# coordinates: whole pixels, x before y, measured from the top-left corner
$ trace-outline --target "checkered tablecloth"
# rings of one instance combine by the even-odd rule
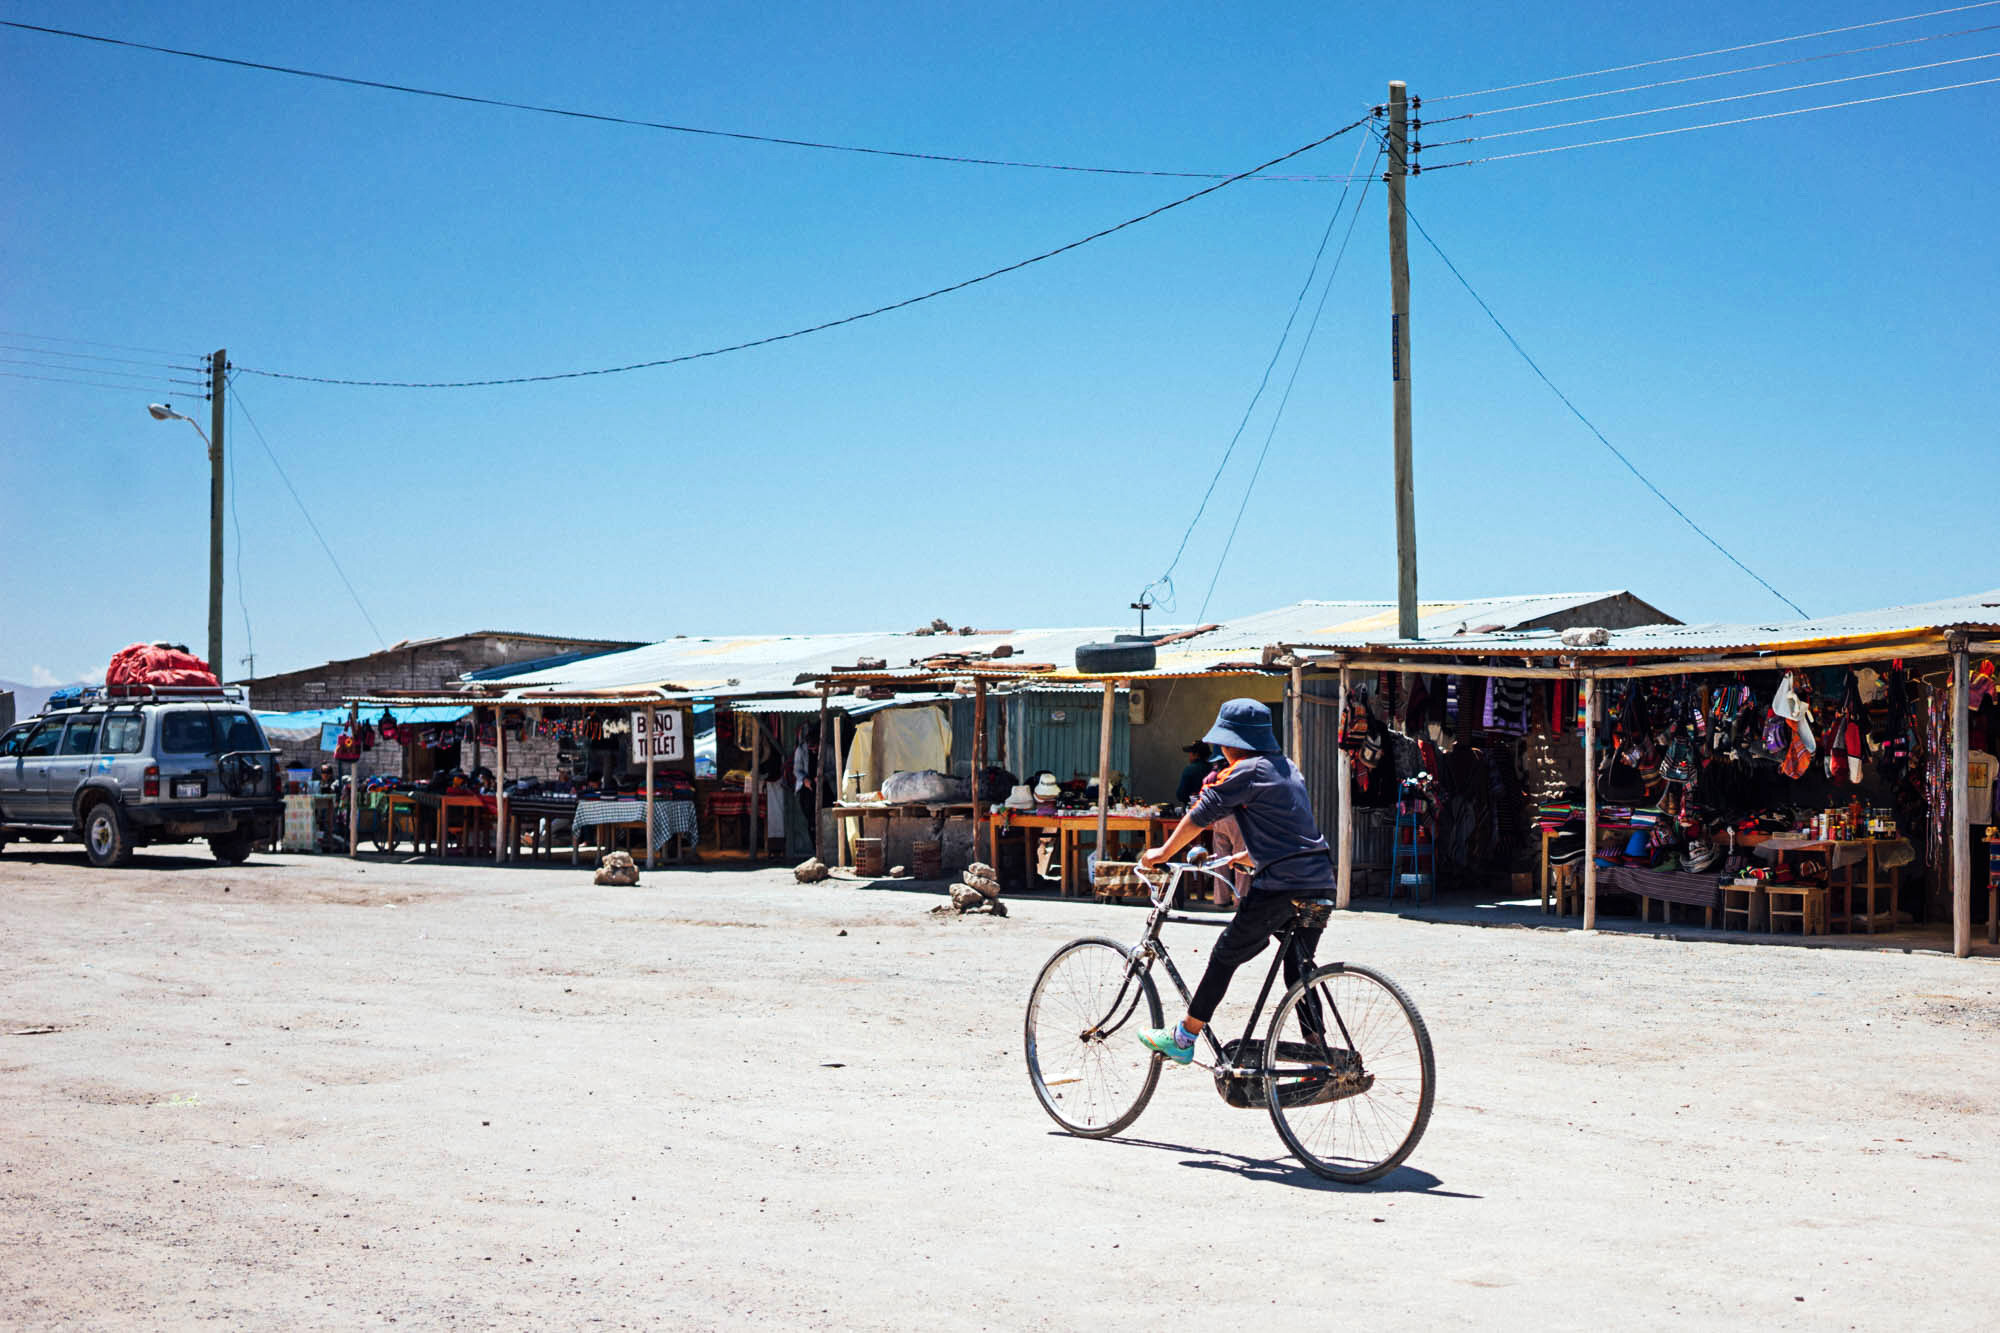
[[[579,836],[584,829],[601,824],[637,823],[644,820],[645,802],[641,800],[580,800],[571,818],[572,838]],[[673,835],[686,836],[690,846],[698,845],[698,828],[695,803],[690,800],[655,800],[652,829],[652,845],[658,849]]]

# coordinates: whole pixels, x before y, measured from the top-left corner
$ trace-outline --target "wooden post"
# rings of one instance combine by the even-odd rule
[[[1096,853],[1100,860],[1105,859],[1108,830],[1109,782],[1116,693],[1116,681],[1106,681],[1103,685],[1100,732],[1096,837]],[[1066,882],[1070,877],[1070,868],[1066,863],[1064,869]]]
[[[830,716],[828,703],[829,687],[823,681],[820,688],[819,711],[819,756],[811,782],[814,825],[810,831],[813,841],[814,855],[826,863],[830,861],[819,845],[819,831],[824,822],[819,816],[827,803],[825,777],[826,767],[833,754],[829,733]]]
[[[361,781],[359,751],[357,747],[357,757],[350,766],[349,859],[355,858],[358,853],[359,808],[361,797]],[[348,726],[350,733],[358,735],[358,704],[351,705]]]
[[[841,803],[844,797],[847,739],[843,726],[844,718],[833,718],[832,727],[835,743],[835,804]],[[848,864],[848,836],[846,819],[837,817],[834,821],[835,843],[835,865],[844,865]]]
[[[753,724],[752,762],[746,786],[750,799],[750,852],[753,859],[760,857],[763,847],[763,797],[761,773],[763,744],[763,729],[761,716],[751,715]]]
[[[1969,794],[1969,658],[1965,639],[1955,636],[1951,642],[1951,700],[1952,726],[1950,835],[1953,906],[1953,952],[1958,957],[1968,957],[1971,951],[1971,848]]]
[[[1596,682],[1594,678],[1586,678],[1583,682],[1585,721],[1583,737],[1585,768],[1585,824],[1583,930],[1595,930],[1597,893],[1597,797]]]
[[[648,731],[645,767],[645,794],[644,839],[646,846],[646,865],[649,870],[655,868],[656,856],[655,840],[653,835],[655,807],[655,773],[659,734],[657,708],[649,703],[646,713]]]
[[[511,849],[508,825],[507,798],[505,793],[506,771],[506,743],[504,731],[504,709],[495,704],[494,715],[496,720],[495,777],[496,826],[495,835],[495,864],[505,864]]]
[[[1289,756],[1293,765],[1303,778],[1303,667],[1295,663],[1290,669],[1288,713]]]
[[[1339,670],[1339,709],[1334,762],[1336,766],[1338,860],[1337,865],[1337,908],[1347,909],[1351,906],[1353,865],[1353,821],[1351,760],[1340,743],[1345,739],[1346,704],[1350,681],[1350,668],[1343,664]]]
[[[986,681],[982,678],[974,680],[974,740],[971,764],[971,794],[973,806],[973,859],[992,863],[993,855],[982,854],[990,840],[985,825],[985,812],[980,790],[980,773],[986,762],[987,734]]]

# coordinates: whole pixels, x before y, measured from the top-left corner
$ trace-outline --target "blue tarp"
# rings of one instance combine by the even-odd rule
[[[309,738],[316,738],[319,749],[331,751],[339,731],[348,722],[349,710],[345,708],[329,708],[280,713],[259,710],[257,714],[269,739],[276,743],[302,744]],[[470,715],[470,706],[393,706],[387,709],[399,724],[432,725],[456,722]],[[383,708],[361,710],[361,719],[379,723]]]

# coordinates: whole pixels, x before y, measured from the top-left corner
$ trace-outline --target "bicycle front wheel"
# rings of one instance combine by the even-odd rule
[[[1045,1111],[1068,1132],[1086,1137],[1105,1137],[1124,1129],[1140,1114],[1157,1085],[1162,1057],[1141,1045],[1136,1034],[1143,1024],[1158,1027],[1163,1023],[1160,999],[1149,973],[1132,967],[1130,949],[1107,938],[1086,938],[1062,946],[1045,965],[1031,990],[1025,1020],[1025,1058],[1033,1089]]]
[[[1366,967],[1341,964],[1317,969],[1289,990],[1275,1012],[1264,1051],[1265,1094],[1277,1132],[1303,1165],[1323,1177],[1363,1184],[1386,1175],[1408,1158],[1427,1127],[1434,1100],[1435,1060],[1427,1028],[1411,1000],[1394,981]]]

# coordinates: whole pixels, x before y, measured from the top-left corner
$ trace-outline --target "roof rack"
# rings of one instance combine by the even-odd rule
[[[86,687],[78,698],[80,702],[88,703],[127,699],[131,700],[190,701],[221,700],[242,703],[246,696],[241,686],[180,686],[137,683]]]

